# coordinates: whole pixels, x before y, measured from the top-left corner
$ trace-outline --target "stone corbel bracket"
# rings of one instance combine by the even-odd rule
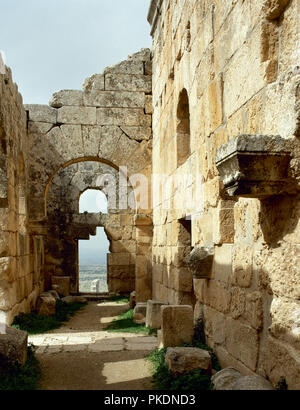
[[[186,259],[186,263],[189,269],[193,276],[193,279],[206,279],[211,277],[212,270],[214,257],[214,246],[207,246],[205,247],[195,247]]]
[[[237,137],[230,139],[229,142],[219,147],[216,154],[216,164],[224,185],[225,189],[230,196],[263,199],[274,195],[278,195],[286,193],[291,189],[291,182],[289,178],[289,168],[291,157],[291,140],[283,138],[279,136],[257,135],[241,135]]]

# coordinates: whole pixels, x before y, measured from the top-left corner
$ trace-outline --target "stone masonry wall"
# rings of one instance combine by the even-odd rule
[[[110,242],[110,253],[107,258],[109,292],[131,292],[135,286],[135,265],[136,253],[134,215],[143,206],[142,212],[151,214],[151,197],[145,206],[134,199],[139,193],[139,182],[133,179],[133,175],[138,174],[151,180],[152,126],[152,96],[151,55],[149,49],[144,49],[116,65],[105,69],[103,74],[94,74],[83,83],[83,90],[63,90],[54,94],[48,105],[28,105],[24,108],[28,111],[29,145],[31,156],[29,182],[29,193],[31,198],[29,210],[30,220],[41,229],[45,238],[45,288],[51,287],[52,277],[62,276],[70,278],[70,291],[74,293],[78,292],[78,239],[89,239],[90,235],[95,235],[97,226],[103,226]],[[87,215],[87,219],[94,223],[84,225],[84,218],[79,213],[79,197],[87,189],[104,189],[97,185],[97,178],[107,173],[115,178],[117,193],[117,203],[114,208],[109,205],[107,217]],[[119,172],[123,173],[126,191],[119,189]],[[119,208],[119,200],[126,200],[126,204]],[[151,183],[148,189],[151,196]]]
[[[28,162],[26,116],[21,96],[18,91],[18,87],[13,82],[10,69],[6,67],[6,74],[0,74],[0,136],[1,140],[0,153],[1,158],[0,175],[0,309],[0,323],[11,324],[14,316],[21,312],[28,312],[35,307],[36,300],[43,287],[42,275],[43,259],[43,242],[41,237],[32,235],[28,226],[28,214],[27,210],[28,200],[27,186],[28,182]]]
[[[152,0],[148,18],[152,29],[153,48],[153,173],[169,176],[192,175],[192,180],[183,187],[173,185],[165,196],[155,200],[153,212],[153,299],[176,304],[192,304],[195,309],[195,319],[203,316],[207,341],[214,349],[223,366],[234,366],[245,374],[258,373],[270,379],[274,386],[284,377],[290,389],[300,389],[300,355],[299,322],[300,318],[299,223],[300,209],[298,193],[272,197],[264,200],[230,197],[225,192],[215,162],[216,148],[240,134],[279,135],[285,139],[295,138],[289,172],[299,182],[299,25],[297,19],[299,12],[297,0],[286,1],[276,0],[230,0]],[[214,262],[209,279],[194,279],[186,265],[186,258],[192,247],[214,246]],[[185,204],[188,196],[194,197],[201,184],[201,201],[190,207]],[[182,217],[191,216],[190,226],[183,227]],[[202,176],[197,182],[196,175]]]

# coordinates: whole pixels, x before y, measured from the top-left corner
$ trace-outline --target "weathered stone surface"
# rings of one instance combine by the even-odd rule
[[[138,141],[145,140],[149,141],[152,137],[152,128],[150,127],[130,126],[120,126],[121,130],[130,138]]]
[[[258,375],[254,375],[252,376],[245,376],[237,379],[235,383],[233,384],[232,389],[233,390],[274,390],[274,389],[269,381]]]
[[[160,329],[161,327],[161,306],[166,305],[166,303],[153,300],[148,300],[147,304],[146,321],[146,327],[153,329]]]
[[[44,293],[39,296],[37,303],[37,311],[39,315],[48,316],[50,316],[55,315],[56,301],[55,297],[50,293]]]
[[[214,386],[214,390],[233,390],[233,387],[238,380],[242,377],[241,373],[235,369],[231,367],[228,367],[218,372],[214,375],[212,377],[212,382]]]
[[[49,106],[56,108],[60,108],[63,106],[82,106],[83,104],[83,92],[78,90],[61,90],[61,91],[54,93],[49,102]]]
[[[264,0],[262,8],[262,10],[265,16],[268,20],[273,20],[279,17],[284,11],[290,0]]]
[[[26,332],[13,328],[6,326],[5,329],[5,333],[0,333],[0,367],[9,364],[19,363],[20,365],[24,365],[27,359],[27,347],[28,335]]]
[[[58,109],[58,114],[57,119],[58,123],[67,124],[90,125],[96,125],[96,108],[92,107],[72,107],[64,106]]]
[[[241,135],[236,138],[231,139],[227,144],[223,145],[217,149],[216,160],[216,164],[222,178],[225,188],[230,196],[237,196],[255,198],[263,198],[282,193],[287,188],[288,178],[288,168],[290,160],[289,147],[289,141],[278,136]]]
[[[69,296],[70,292],[70,277],[58,276],[53,276],[52,279],[52,288],[56,290],[60,296]]]
[[[104,89],[104,75],[96,74],[94,74],[94,75],[86,79],[83,84],[83,89],[84,91],[99,90],[103,91]]]
[[[144,323],[145,323],[146,319],[147,309],[147,303],[142,302],[138,302],[140,303],[137,303],[134,309],[134,313],[133,318],[134,322],[139,324]]]
[[[258,332],[249,326],[243,324],[237,320],[234,320],[230,318],[226,318],[226,347],[231,355],[243,363],[249,368],[253,371],[255,371],[257,366],[257,362],[259,350],[259,345]]]
[[[105,89],[109,91],[135,91],[151,93],[152,89],[152,80],[150,76],[140,75],[135,75],[135,76],[124,74],[107,74],[105,77]]]
[[[166,353],[165,362],[170,372],[175,375],[181,375],[187,373],[196,369],[200,369],[209,375],[211,372],[211,359],[210,355],[208,351],[197,348],[181,347],[177,347],[173,348],[169,347]]]
[[[143,108],[145,105],[145,95],[143,92],[109,91],[105,91],[91,90],[93,91],[88,91],[83,94],[83,101],[85,106],[95,107],[110,108]]]
[[[104,73],[105,74],[111,74],[109,73],[118,74],[125,74],[138,75],[142,75],[144,72],[144,66],[142,61],[129,60],[127,61],[123,61],[120,63],[110,67],[105,68]]]
[[[120,126],[140,126],[147,127],[151,126],[151,115],[144,115],[144,110],[140,108],[97,108],[97,124],[101,125]]]
[[[57,121],[57,110],[46,105],[30,104],[32,105],[24,105],[25,109],[29,112],[29,120],[32,121],[37,122],[41,122],[55,124]]]
[[[192,274],[195,279],[207,278],[211,276],[213,263],[214,253],[214,247],[210,246],[210,247],[195,247],[187,258],[187,265]]]
[[[171,347],[178,346],[182,344],[191,342],[194,333],[194,329],[193,310],[191,306],[187,306],[183,305],[179,306],[174,305],[172,306],[161,306],[161,332],[162,343],[164,347]]]
[[[75,303],[86,303],[87,301],[87,299],[81,296],[66,296],[61,299],[62,301],[68,304]]]

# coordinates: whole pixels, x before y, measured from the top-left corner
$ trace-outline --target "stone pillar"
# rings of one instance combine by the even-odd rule
[[[136,236],[136,258],[135,281],[136,298],[136,302],[146,302],[152,298],[152,275],[151,252],[152,247],[153,227],[152,219],[150,216],[139,214],[135,216]]]

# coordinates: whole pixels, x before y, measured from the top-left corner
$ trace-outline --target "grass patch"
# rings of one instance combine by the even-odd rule
[[[36,358],[34,353],[35,349],[33,346],[28,346],[28,357],[26,362],[24,366],[18,364],[8,365],[0,369],[0,390],[36,390],[38,387],[39,380],[41,373],[38,360]]]
[[[79,303],[77,302],[68,304],[60,300],[57,300],[56,305],[56,311],[55,315],[51,316],[47,316],[39,315],[35,312],[27,314],[22,313],[17,316],[14,320],[12,327],[17,329],[26,331],[29,335],[40,334],[59,328],[64,323],[68,321],[75,313],[84,307],[87,303]]]
[[[119,303],[121,304],[125,304],[129,303],[130,300],[128,296],[124,296],[120,295],[121,296],[114,296],[110,297],[104,301],[106,302],[106,301]]]
[[[154,371],[152,381],[154,390],[184,390],[186,391],[211,390],[211,377],[207,375],[200,369],[195,370],[183,375],[172,375],[169,371],[167,366],[165,363],[165,358],[167,349],[164,348],[160,350],[156,349],[146,358],[151,361],[153,365]]]
[[[138,324],[134,323],[133,318],[133,309],[131,309],[126,312],[118,316],[118,318],[109,324],[105,329],[105,331],[114,332],[137,333],[142,333],[148,335],[156,334],[158,332],[154,329],[150,329],[143,325]]]
[[[153,388],[157,390],[186,390],[184,391],[208,390],[212,390],[211,376],[207,375],[203,370],[199,369],[194,370],[183,375],[172,375],[165,363],[165,359],[167,348],[164,348],[160,350],[156,349],[147,356],[147,360],[151,362],[153,366],[153,374],[152,378]],[[194,337],[192,343],[183,345],[183,347],[194,347],[209,351],[212,362],[212,368],[218,371],[222,370],[216,356],[211,348],[205,344],[205,338],[203,328],[203,324],[201,320],[199,320],[194,329]]]

